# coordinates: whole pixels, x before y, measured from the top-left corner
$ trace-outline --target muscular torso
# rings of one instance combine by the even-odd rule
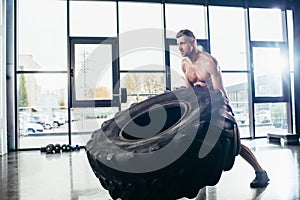
[[[203,87],[211,86],[212,84],[211,80],[210,75],[207,71],[208,64],[207,55],[203,53],[199,53],[199,57],[198,58],[194,63],[187,57],[183,58],[182,67],[182,69],[185,75],[186,80],[189,82],[192,87],[198,85],[202,86]]]

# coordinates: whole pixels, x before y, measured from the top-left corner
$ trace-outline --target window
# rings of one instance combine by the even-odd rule
[[[249,11],[250,11],[249,16],[250,14],[250,36],[252,41],[283,41],[283,31],[282,14],[280,9],[266,9],[254,8],[250,8]]]
[[[16,84],[17,90],[18,113],[16,124],[18,124],[17,136],[19,137],[18,148],[39,148],[50,143],[67,143],[68,139],[67,112],[68,101],[67,90],[68,92],[67,83],[68,79],[67,72],[67,24],[66,1],[52,0],[23,0],[18,2],[18,13],[17,17],[18,23],[18,60]]]
[[[164,44],[163,25],[162,4],[152,3],[135,3],[119,2],[119,15],[120,35],[119,39],[120,51],[120,82],[121,88],[127,88],[128,98],[127,103],[121,105],[121,109],[126,109],[133,103],[139,102],[149,97],[164,91],[165,85]]]
[[[167,35],[166,33],[167,38],[175,38],[176,34],[179,30],[186,29],[192,30],[197,39],[207,39],[207,25],[206,8],[205,6],[195,5],[172,4],[166,4],[165,8],[166,16],[166,25]]]
[[[228,73],[223,73],[223,80],[225,89],[229,98],[231,107],[232,107],[235,118],[239,126],[240,133],[240,137],[249,137],[249,127],[250,123],[249,118],[249,102],[248,73],[230,73],[226,72]]]
[[[245,10],[241,8],[240,8],[209,6],[210,31],[211,53],[217,60],[223,73],[222,75],[225,89],[230,100],[230,104],[235,115],[236,120],[239,125],[241,137],[250,137],[250,132],[249,127],[250,123],[249,102],[249,73],[247,61],[247,56],[248,52],[246,43],[247,39],[246,35]]]
[[[116,37],[117,33],[116,7],[116,2],[90,1],[70,1],[70,35],[73,36],[104,37]]]
[[[163,27],[162,9],[162,5],[161,4],[153,3],[146,3],[120,2],[119,5],[119,16],[120,30],[120,34],[130,31],[132,31],[140,29],[162,29]],[[146,36],[146,38],[142,35],[140,36],[144,39],[148,38]]]
[[[140,102],[150,97],[160,93],[163,93],[165,88],[165,75],[166,74],[162,73],[146,72],[148,73],[122,73],[120,81],[121,87],[122,88],[127,88],[128,98],[128,100],[126,104],[122,104],[122,109],[128,108],[132,103],[135,103]]]
[[[134,3],[120,2],[119,5],[120,39],[119,37],[120,53],[120,70],[164,70],[164,52],[162,14],[162,5],[154,3]]]
[[[286,106],[287,108],[287,103],[258,103],[256,104],[255,105],[254,113],[255,127],[255,136],[258,137],[263,137],[267,136],[267,133],[274,133],[278,132],[285,133],[287,132],[287,111]]]
[[[274,97],[283,95],[282,80],[282,71],[284,68],[279,48],[265,47],[253,47],[253,63],[254,69],[255,91],[255,97]]]
[[[76,100],[112,100],[113,81],[112,80],[112,45],[108,44],[75,44],[75,81],[74,85],[75,89]]]
[[[209,6],[210,22],[209,28],[210,27],[211,54],[217,59],[222,70],[247,70],[246,33],[245,26],[246,28],[244,9],[242,8],[217,7]]]
[[[32,70],[36,71],[55,70],[67,70],[67,27],[66,2],[58,0],[23,0],[18,2],[18,39],[19,63],[18,70]]]
[[[17,87],[18,117],[18,122],[20,142],[19,147],[22,148],[29,148],[45,146],[49,143],[49,141],[62,144],[67,142],[67,135],[68,131],[66,121],[67,123],[67,74],[63,74],[49,73],[45,74],[19,73],[17,77]],[[36,136],[43,136],[43,140],[42,137],[34,137]]]

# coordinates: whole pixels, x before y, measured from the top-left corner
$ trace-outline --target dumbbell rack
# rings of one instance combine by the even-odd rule
[[[64,145],[57,144],[53,145],[55,144],[48,144],[47,146],[39,148],[41,149],[39,150],[43,153],[50,154],[52,154],[64,152],[81,151],[80,150],[81,147],[78,145],[72,146],[68,144],[62,144]]]

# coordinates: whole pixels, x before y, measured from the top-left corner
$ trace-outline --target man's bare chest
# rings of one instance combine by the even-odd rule
[[[200,65],[197,65],[190,63],[186,66],[186,72],[187,78],[188,76],[190,80],[191,79],[199,81],[205,81],[206,78],[207,80],[208,75],[209,75],[205,69],[205,68]]]

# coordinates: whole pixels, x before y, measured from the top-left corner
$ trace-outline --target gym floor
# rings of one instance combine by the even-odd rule
[[[19,199],[26,200],[58,200],[95,200],[109,200],[111,199],[107,191],[102,189],[96,177],[93,173],[87,160],[85,150],[81,149],[80,151],[74,152],[65,152],[58,154],[47,154],[36,151],[26,151],[12,152],[7,155],[0,157],[1,171],[0,178],[0,200],[10,199],[9,200]],[[205,187],[200,190],[196,200],[248,200],[252,199],[277,200],[293,200],[300,199],[300,174],[299,169],[300,163],[300,146],[295,146],[269,143],[266,139],[258,139],[254,140],[242,140],[242,143],[250,147],[263,167],[266,169],[271,180],[269,185],[265,188],[259,189],[251,189],[249,185],[254,177],[254,172],[248,164],[238,156],[232,170],[223,173],[219,182],[214,186],[209,186]],[[180,200],[185,200],[188,198],[183,198]]]

